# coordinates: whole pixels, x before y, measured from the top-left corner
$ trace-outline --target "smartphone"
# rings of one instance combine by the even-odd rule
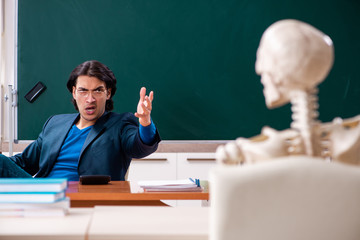
[[[107,184],[111,181],[111,177],[108,175],[81,175],[80,178],[80,184],[85,185],[94,185]]]
[[[38,82],[28,93],[24,96],[27,101],[31,103],[35,101],[35,100],[46,88],[46,87],[42,82]]]

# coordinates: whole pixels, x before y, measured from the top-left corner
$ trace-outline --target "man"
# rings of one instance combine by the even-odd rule
[[[73,70],[67,83],[68,90],[72,93],[74,106],[79,113],[56,115],[49,118],[46,122],[37,140],[32,143],[20,154],[10,157],[11,161],[1,154],[0,161],[0,177],[64,177],[71,181],[78,181],[80,175],[110,175],[112,180],[125,180],[125,175],[130,164],[132,158],[142,158],[156,151],[160,137],[150,116],[152,108],[153,91],[147,97],[145,88],[140,89],[140,98],[135,115],[131,113],[124,113],[120,114],[111,112],[113,108],[113,97],[116,91],[116,79],[112,71],[105,65],[97,61],[88,61],[81,64]]]

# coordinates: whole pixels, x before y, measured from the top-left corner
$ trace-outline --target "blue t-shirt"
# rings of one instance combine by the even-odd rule
[[[81,130],[75,125],[73,125],[68,134],[61,148],[59,155],[55,164],[52,170],[48,176],[50,178],[66,178],[70,181],[79,181],[79,175],[77,170],[80,153],[88,134],[93,126],[90,126]]]

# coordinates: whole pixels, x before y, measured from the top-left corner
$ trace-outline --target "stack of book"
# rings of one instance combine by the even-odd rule
[[[144,191],[151,192],[201,192],[203,189],[200,184],[200,183],[199,179],[195,179],[189,178],[190,179],[172,180],[159,180],[143,181],[139,181],[138,183],[140,187],[144,189]]]
[[[65,193],[67,186],[67,179],[43,178],[0,178],[0,216],[12,216],[16,217],[37,216],[65,216],[67,213],[70,206],[70,200],[66,197]]]

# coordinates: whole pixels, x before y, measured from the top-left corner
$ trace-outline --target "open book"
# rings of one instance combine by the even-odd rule
[[[138,182],[139,186],[145,190],[143,191],[152,192],[158,191],[161,192],[167,191],[170,192],[201,192],[203,189],[200,184],[200,182],[198,179],[194,180],[190,178],[191,179],[173,180],[160,180],[140,181]]]

